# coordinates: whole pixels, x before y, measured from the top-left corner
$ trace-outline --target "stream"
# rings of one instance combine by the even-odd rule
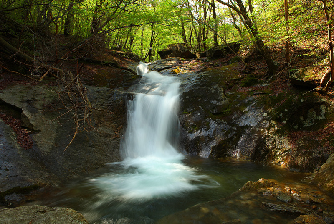
[[[234,160],[228,161],[223,161],[186,156],[178,152],[178,142],[180,125],[177,117],[179,106],[179,90],[180,82],[176,77],[163,75],[154,71],[148,71],[146,64],[140,63],[136,72],[143,77],[133,99],[128,102],[128,126],[123,138],[120,149],[123,160],[119,162],[108,164],[96,173],[84,179],[74,181],[56,193],[43,198],[43,205],[69,207],[81,212],[90,223],[153,223],[165,216],[185,209],[200,203],[227,197],[239,189],[248,181],[256,181],[261,178],[295,182],[301,180],[305,175],[288,172],[284,170],[272,167],[265,167],[251,162]]]
[[[119,192],[114,192],[112,186],[106,187],[102,187],[96,184],[97,179],[121,181],[120,178],[124,178],[128,175],[138,175],[138,170],[133,167],[124,168],[121,164],[110,164],[93,175],[83,180],[78,180],[66,186],[59,192],[43,197],[42,204],[50,206],[57,206],[73,208],[83,214],[89,223],[153,223],[165,216],[188,208],[197,204],[230,196],[234,192],[241,188],[248,181],[256,181],[262,178],[294,183],[298,182],[304,178],[305,174],[290,172],[280,168],[272,167],[267,167],[250,162],[244,161],[223,161],[193,157],[186,157],[181,161],[184,166],[191,170],[197,176],[207,177],[199,182],[193,180],[189,182],[198,187],[191,189],[184,189],[176,193],[170,194],[161,194],[148,197],[150,191],[148,186],[148,193],[141,195],[144,197],[130,198],[120,197]]]

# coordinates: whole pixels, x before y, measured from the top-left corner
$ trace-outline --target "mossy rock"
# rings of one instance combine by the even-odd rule
[[[308,93],[304,95],[298,95],[292,92],[288,93],[282,93],[278,95],[271,98],[270,103],[273,108],[270,115],[276,121],[282,124],[282,129],[291,131],[298,130],[317,130],[324,127],[323,126],[327,121],[328,116],[332,113],[329,106],[327,102],[321,100],[318,96],[313,93]]]
[[[241,81],[240,86],[243,87],[248,87],[253,86],[260,83],[260,79],[254,75],[251,75],[253,74],[247,76]]]

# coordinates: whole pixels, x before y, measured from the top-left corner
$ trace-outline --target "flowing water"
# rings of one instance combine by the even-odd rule
[[[293,174],[268,167],[264,167],[248,162],[221,162],[213,160],[187,157],[177,151],[179,125],[178,118],[179,90],[180,82],[176,77],[164,76],[157,72],[148,72],[146,64],[141,63],[137,69],[137,73],[143,76],[141,84],[133,100],[128,103],[128,126],[121,146],[122,162],[110,164],[98,174],[83,180],[77,181],[48,200],[47,204],[51,206],[65,206],[73,208],[84,214],[88,221],[99,223],[151,223],[169,214],[185,209],[198,203],[225,197],[242,187],[248,180],[256,181],[260,178],[274,178],[279,180],[297,177]]]

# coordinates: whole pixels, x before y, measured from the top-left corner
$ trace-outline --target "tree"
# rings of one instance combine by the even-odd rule
[[[328,31],[328,36],[329,56],[329,63],[330,71],[322,78],[321,82],[321,86],[326,86],[326,90],[327,89],[330,82],[333,82],[334,78],[334,68],[333,49],[332,31],[333,23],[333,14],[329,9],[327,0],[321,0],[323,3],[323,7],[326,19],[328,26],[327,33]],[[331,7],[333,8],[333,3],[331,3]]]
[[[252,2],[251,0],[248,1],[248,12],[242,0],[231,0],[227,2],[226,2],[222,0],[216,0],[220,3],[228,7],[237,13],[248,30],[254,39],[253,41],[256,47],[259,52],[263,57],[268,67],[268,71],[269,75],[273,75],[275,71],[276,67],[270,53],[268,48],[267,47],[264,43],[260,35],[257,27],[255,22],[250,15],[253,11],[253,7]]]
[[[212,5],[212,11],[214,23],[214,29],[213,33],[214,39],[214,46],[218,46],[218,24],[216,10],[215,0],[212,0],[211,7]]]

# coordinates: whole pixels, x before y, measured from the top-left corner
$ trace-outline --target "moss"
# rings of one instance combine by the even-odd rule
[[[8,195],[15,194],[13,193],[22,194],[27,194],[31,192],[32,191],[39,189],[41,187],[37,184],[35,184],[25,187],[15,187],[3,192],[0,192],[0,202],[5,202],[5,197]]]
[[[248,87],[253,86],[260,83],[260,82],[259,78],[254,75],[253,76],[252,74],[247,76],[241,81],[240,86],[243,87]]]

